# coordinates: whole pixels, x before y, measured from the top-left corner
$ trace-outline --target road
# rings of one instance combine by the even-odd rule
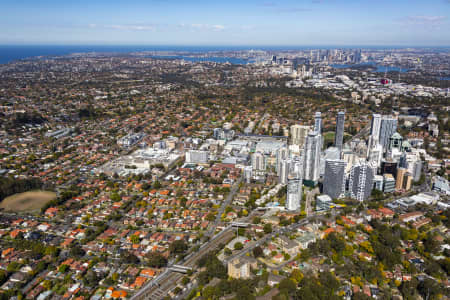
[[[310,220],[317,216],[312,216],[301,220],[297,223],[295,223],[285,227],[281,227],[271,233],[266,235],[262,238],[256,241],[253,241],[246,244],[244,249],[243,249],[237,253],[232,255],[229,257],[225,259],[225,263],[229,263],[228,262],[240,257],[253,250],[254,248],[263,244],[274,237],[279,234],[283,234],[287,232],[291,231],[305,225],[309,223]]]
[[[162,299],[177,286],[178,282],[185,274],[171,272],[166,270],[150,282],[131,298],[133,300],[140,300],[147,299],[151,300]],[[197,251],[192,253],[183,259],[184,260],[177,263],[177,265],[182,265],[188,267],[195,268],[196,263],[201,257],[221,244],[226,244],[234,235],[233,228],[229,227],[216,235],[211,240],[206,243]],[[169,264],[168,268],[172,266]]]
[[[263,244],[270,239],[274,238],[278,234],[283,234],[289,231],[291,231],[307,224],[312,220],[316,219],[329,220],[323,216],[312,215],[312,216],[306,218],[301,220],[297,223],[284,227],[279,228],[271,233],[256,241],[253,241],[246,244],[244,249],[238,252],[224,260],[223,263],[227,264],[230,261],[236,258],[240,257],[253,250],[254,248]],[[181,299],[185,299],[189,293],[197,286],[194,284],[188,284],[187,289],[181,294],[176,297],[175,296],[175,300]],[[244,219],[250,219],[250,214],[249,216]]]
[[[315,194],[320,194],[320,192],[318,188],[316,188],[314,189],[306,192],[305,209],[306,215],[307,217],[314,214],[314,209],[311,204],[313,202]]]
[[[231,203],[235,195],[239,189],[239,186],[242,181],[242,177],[240,177],[233,185],[225,200],[222,203],[220,208],[219,209],[214,222],[210,228],[205,235],[207,236],[211,236],[215,231],[217,227],[221,220],[221,217],[225,210],[227,206],[231,205]]]

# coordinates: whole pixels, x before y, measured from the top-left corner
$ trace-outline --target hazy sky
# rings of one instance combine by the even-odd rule
[[[14,0],[0,0],[0,44],[122,44],[145,45],[387,45],[450,46],[450,0],[291,0],[277,1],[237,0],[208,1],[203,0]]]

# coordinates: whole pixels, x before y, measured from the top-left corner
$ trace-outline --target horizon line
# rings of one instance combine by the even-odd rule
[[[285,44],[281,45],[261,44],[233,44],[229,45],[223,44],[144,44],[132,43],[128,44],[114,43],[47,43],[0,43],[0,46],[71,46],[101,46],[109,47],[107,46],[124,47],[229,47],[227,48],[236,47],[242,48],[257,47],[262,47],[267,48],[271,47],[278,48],[314,47],[318,48],[323,47],[383,47],[406,48],[450,48],[450,45],[416,45],[410,44],[406,45],[384,44],[321,44],[317,45],[311,44],[307,44],[289,45]]]

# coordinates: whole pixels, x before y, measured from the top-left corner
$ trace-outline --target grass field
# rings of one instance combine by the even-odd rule
[[[37,210],[44,206],[48,202],[56,198],[56,194],[52,192],[46,191],[30,191],[13,195],[6,198],[0,203],[0,208],[2,208],[6,211],[12,211],[16,212],[31,211]]]

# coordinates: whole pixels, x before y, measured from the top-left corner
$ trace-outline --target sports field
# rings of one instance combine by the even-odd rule
[[[4,199],[0,204],[0,208],[2,208],[6,211],[12,211],[16,212],[31,211],[37,210],[44,206],[48,202],[56,198],[56,194],[52,192],[46,191],[31,191],[22,193],[12,195]]]

